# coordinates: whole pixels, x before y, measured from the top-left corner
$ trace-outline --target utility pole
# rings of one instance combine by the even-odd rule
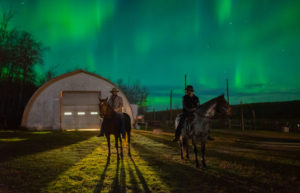
[[[156,119],[155,112],[155,108],[153,108],[153,121],[157,120]]]
[[[172,97],[173,93],[172,95],[172,90],[171,88],[170,95],[170,125],[172,125],[173,116],[172,111]]]
[[[252,112],[253,120],[253,130],[256,130],[256,118],[255,111],[253,108]]]
[[[185,73],[185,88],[186,90],[187,80],[187,75]]]
[[[226,81],[227,95],[227,99],[229,105],[229,89],[228,78]],[[231,120],[232,119],[228,118],[228,128],[231,129]]]
[[[226,80],[227,84],[227,100],[229,104],[229,92],[228,79]]]
[[[240,101],[241,115],[241,121],[242,131],[246,130],[245,129],[244,120],[244,113],[242,103],[243,105],[242,101]]]

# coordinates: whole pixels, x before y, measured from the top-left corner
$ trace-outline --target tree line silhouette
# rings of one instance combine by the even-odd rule
[[[42,43],[35,40],[30,33],[15,28],[11,29],[9,27],[9,23],[13,17],[13,13],[9,11],[2,14],[0,22],[0,94],[0,128],[5,129],[12,129],[17,128],[20,124],[20,122],[25,105],[33,93],[37,88],[39,83],[36,82],[37,78],[37,74],[34,70],[35,65],[39,65],[43,64],[42,54],[45,49],[42,44]]]

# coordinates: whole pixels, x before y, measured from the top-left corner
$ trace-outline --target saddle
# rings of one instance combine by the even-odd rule
[[[183,126],[186,130],[188,132],[192,131],[191,130],[191,124],[195,117],[195,115],[191,113],[192,114],[187,114],[185,118],[185,120]]]

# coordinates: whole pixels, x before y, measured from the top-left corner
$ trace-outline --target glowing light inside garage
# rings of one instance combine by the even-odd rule
[[[85,115],[85,112],[78,112],[77,115]]]
[[[90,112],[91,115],[98,115],[98,112]]]
[[[64,112],[64,115],[68,116],[72,115],[72,112]]]

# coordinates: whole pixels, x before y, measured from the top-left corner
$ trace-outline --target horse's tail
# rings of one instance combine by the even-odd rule
[[[125,138],[127,138],[128,150],[128,154],[131,158],[130,144],[131,132],[131,120],[129,115],[125,113],[122,114],[124,114],[125,122],[125,132],[127,137]]]
[[[182,113],[181,113],[177,115],[175,119],[175,124],[174,122],[175,130],[177,128],[179,123],[180,117],[181,115],[182,117]]]
[[[127,113],[123,113],[125,121],[125,131],[127,138],[128,143],[130,143],[130,139],[131,127],[131,121],[130,117]]]

